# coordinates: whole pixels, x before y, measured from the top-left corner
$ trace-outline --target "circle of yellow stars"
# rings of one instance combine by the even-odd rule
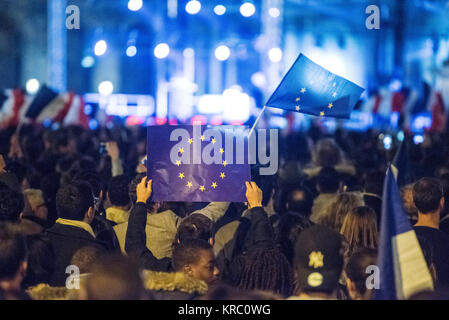
[[[301,109],[301,107],[299,103],[301,101],[301,97],[299,95],[295,100],[296,104],[295,106],[295,110],[299,112]],[[300,89],[300,94],[303,94],[307,92],[307,89],[303,87],[303,88]],[[334,107],[333,103],[329,103],[328,105],[328,109],[332,109]],[[337,91],[335,91],[332,93],[332,97],[335,98],[337,97]],[[326,112],[322,111],[318,114],[321,116],[324,116]],[[332,76],[328,76],[328,81],[332,81],[333,77]],[[335,88],[337,84],[335,81],[334,81],[332,85],[333,88]],[[312,82],[311,83],[312,85]]]
[[[182,180],[182,179],[186,178],[185,173],[181,171],[178,175],[178,178]],[[194,187],[192,181],[187,181],[186,187],[190,189]],[[218,188],[218,183],[214,181],[213,181],[210,187],[214,189]],[[205,185],[201,185],[197,188],[202,192],[203,192],[207,189]],[[220,172],[219,178],[223,179],[222,180],[226,178],[226,176],[225,172]],[[178,149],[178,153],[182,155],[184,153],[184,149],[181,147]],[[176,160],[175,165],[180,166],[181,166],[182,162],[180,160]],[[223,167],[226,167],[228,164],[226,160],[223,160],[222,163]],[[187,143],[191,144],[194,143],[193,138],[189,138]],[[216,143],[216,139],[214,137],[211,139],[211,143],[214,144]],[[205,139],[204,135],[201,135],[200,138],[201,141],[204,141]],[[222,154],[225,152],[223,148],[220,148],[219,152]]]

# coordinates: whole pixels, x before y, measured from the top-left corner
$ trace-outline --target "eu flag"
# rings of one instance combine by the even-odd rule
[[[418,241],[417,237],[403,208],[397,185],[392,171],[390,166],[387,172],[384,184],[380,232],[379,248],[378,259],[377,263],[379,270],[377,275],[380,279],[379,287],[375,294],[375,298],[379,300],[384,300],[407,299],[414,294],[426,290],[433,290],[433,282]]]
[[[173,201],[206,202],[217,201],[246,202],[246,190],[245,181],[250,181],[250,169],[248,151],[248,138],[244,128],[228,126],[214,127],[207,127],[199,125],[191,126],[149,126],[147,132],[147,174],[153,180],[152,184],[153,190],[152,201]]]
[[[336,75],[316,64],[301,53],[266,104],[266,106],[318,116],[332,117],[337,118],[349,118],[351,112],[364,90],[360,87],[350,81]]]

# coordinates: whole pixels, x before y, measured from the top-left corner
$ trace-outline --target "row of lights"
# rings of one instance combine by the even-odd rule
[[[220,61],[226,61],[230,56],[231,52],[230,48],[225,45],[219,45],[214,51],[216,59]],[[170,52],[170,48],[168,44],[164,43],[159,43],[154,49],[154,53],[155,57],[159,59],[163,59],[167,57]],[[269,59],[273,62],[279,62],[282,58],[282,50],[279,48],[273,48],[269,50],[268,55]],[[94,51],[95,55],[100,56],[106,53],[107,48],[107,44],[105,40],[99,40],[94,47]],[[137,54],[137,47],[134,45],[129,45],[126,50],[126,55],[131,58]],[[90,56],[86,56],[82,61],[82,67],[91,67],[94,63],[94,59]],[[193,48],[192,51],[193,56]]]
[[[247,17],[251,17],[256,11],[255,5],[251,2],[246,1],[241,5],[239,10],[242,16]],[[186,13],[193,15],[198,14],[202,6],[200,1],[196,0],[191,0],[186,3],[185,7]],[[137,11],[141,9],[143,5],[143,0],[128,0],[128,9],[132,11]],[[213,9],[215,14],[219,16],[224,15],[227,9],[224,5],[218,4]],[[274,7],[269,9],[269,15],[274,18],[280,17],[280,10]]]
[[[101,81],[98,86],[98,92],[102,95],[108,95],[112,94],[114,90],[114,84],[110,81]],[[265,75],[261,72],[255,72],[251,77],[251,82],[256,86],[261,88],[265,87],[267,81]],[[27,93],[32,95],[37,93],[40,87],[40,83],[36,78],[32,78],[26,81],[26,89]],[[185,56],[190,54],[191,47],[184,50]]]
[[[32,79],[27,80],[25,86],[27,93],[32,95],[37,93],[40,87],[40,81],[34,78],[30,78]],[[113,83],[110,81],[103,81],[99,83],[98,90],[100,94],[104,95],[108,95],[112,93],[114,89]]]
[[[240,12],[242,16],[247,17],[251,17],[256,12],[256,8],[252,2],[244,2],[240,7]],[[198,14],[201,8],[201,4],[200,1],[196,0],[191,0],[186,4],[185,8],[186,12],[192,15]],[[220,16],[226,14],[226,6],[219,4],[214,7],[214,13]],[[280,10],[277,8],[270,8],[269,13],[273,18],[277,18],[280,14]]]

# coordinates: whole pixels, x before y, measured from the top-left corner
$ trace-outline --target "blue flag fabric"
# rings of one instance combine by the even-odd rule
[[[53,90],[44,84],[41,87],[34,98],[29,107],[25,115],[25,117],[32,119],[37,119],[39,115],[50,102],[58,96],[58,93]]]
[[[200,202],[222,201],[239,202],[246,202],[246,188],[245,181],[250,181],[250,168],[247,149],[248,143],[247,134],[242,127],[225,126],[221,127],[208,127],[196,125],[192,126],[149,126],[147,132],[147,174],[153,180],[152,184],[153,192],[152,201],[177,201]]]
[[[390,166],[387,172],[384,184],[380,232],[379,250],[377,264],[379,268],[380,285],[378,289],[375,293],[375,298],[379,300],[385,300],[406,299],[415,293],[426,290],[433,290],[433,282],[415,233],[403,208],[398,188],[392,171]]]
[[[359,99],[364,89],[349,81],[330,72],[312,61],[302,54],[296,60],[266,104],[266,106],[318,116],[349,119],[351,111]]]

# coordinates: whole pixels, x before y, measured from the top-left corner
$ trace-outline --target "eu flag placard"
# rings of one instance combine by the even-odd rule
[[[246,190],[245,181],[250,181],[250,169],[248,151],[248,138],[244,127],[225,126],[215,127],[207,127],[199,125],[187,126],[149,126],[147,132],[147,176],[153,180],[152,185],[153,190],[152,201],[177,201],[200,202],[222,201],[239,202],[246,202]]]
[[[353,108],[363,92],[365,90],[348,80],[334,74],[315,63],[302,54],[296,60],[266,104],[267,107],[271,107],[308,114],[316,116],[340,118],[348,119]]]

